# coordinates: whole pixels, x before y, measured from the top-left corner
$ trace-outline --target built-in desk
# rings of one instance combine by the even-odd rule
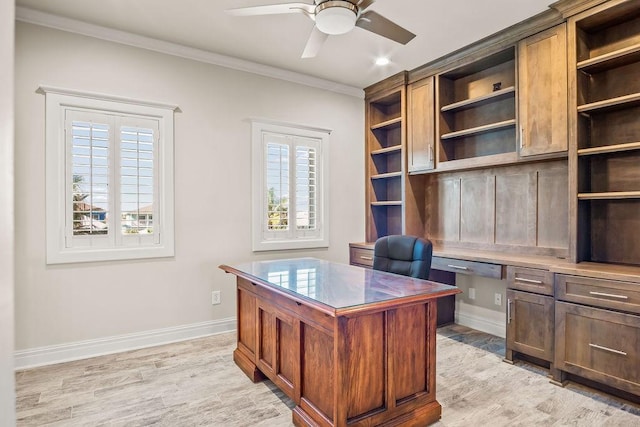
[[[461,292],[456,287],[413,278],[310,258],[255,262],[219,268],[237,276],[238,339],[233,361],[255,382],[267,376],[294,401],[293,422],[299,426],[406,426],[427,425],[440,419],[441,407],[436,399],[435,368],[437,299]]]
[[[635,399],[640,396],[640,322],[640,267],[587,262],[575,263],[560,258],[489,251],[434,247],[433,251],[432,272],[443,271],[507,280],[506,347],[505,361],[511,363],[519,353],[549,366],[552,382],[562,385],[568,377],[578,380],[586,379],[632,394],[623,396]],[[364,266],[362,259],[373,261],[373,243],[350,243],[351,264]],[[447,283],[455,284],[455,279]]]

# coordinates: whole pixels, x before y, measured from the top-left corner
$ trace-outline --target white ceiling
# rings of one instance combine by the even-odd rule
[[[330,36],[316,58],[304,59],[300,57],[314,23],[302,14],[237,17],[228,16],[224,11],[231,8],[297,1],[295,0],[72,0],[16,0],[16,5],[93,24],[292,71],[361,89],[401,70],[410,70],[543,11],[547,9],[551,0],[377,0],[370,8],[414,33],[418,36],[405,46],[358,28],[344,35]],[[374,66],[374,59],[382,55],[390,56],[391,64],[382,67]],[[311,4],[313,0],[297,0]]]

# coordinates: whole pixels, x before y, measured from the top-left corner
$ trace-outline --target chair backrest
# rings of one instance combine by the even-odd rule
[[[424,279],[428,279],[432,260],[432,245],[430,241],[419,237],[402,235],[390,235],[378,239],[375,244],[374,251],[373,269],[390,272],[416,278]]]

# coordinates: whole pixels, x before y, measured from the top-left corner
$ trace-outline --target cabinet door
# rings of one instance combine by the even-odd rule
[[[512,360],[511,356],[514,351],[542,359],[551,362],[553,361],[554,324],[554,297],[545,296],[512,290],[507,290],[507,332],[506,337],[507,359]]]
[[[568,109],[566,42],[566,25],[562,24],[530,37],[520,42],[518,54],[519,100],[520,144],[520,156],[528,156],[566,151],[568,144],[568,125],[567,121]]]
[[[435,102],[434,77],[430,77],[414,83],[409,86],[408,99],[408,172],[416,172],[434,169],[435,116]]]

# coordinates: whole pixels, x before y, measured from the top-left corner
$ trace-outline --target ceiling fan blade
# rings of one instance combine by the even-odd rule
[[[384,17],[373,11],[369,11],[362,14],[356,23],[356,26],[377,34],[402,44],[406,44],[414,38],[415,34],[412,33]]]
[[[299,2],[297,3],[289,3],[268,5],[231,9],[226,10],[226,13],[236,16],[248,16],[261,15],[278,14],[301,13],[312,15],[315,9],[314,5]]]
[[[315,26],[314,27],[310,35],[302,55],[302,58],[310,58],[315,57],[324,43],[328,37],[328,35],[322,32]]]
[[[363,11],[372,5],[375,1],[376,0],[360,0],[360,1],[357,5],[361,13]]]

